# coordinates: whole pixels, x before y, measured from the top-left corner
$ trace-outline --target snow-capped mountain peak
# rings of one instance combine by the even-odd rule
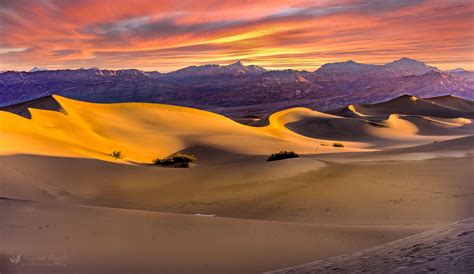
[[[46,71],[49,69],[41,67],[36,67],[36,66],[29,71],[30,72],[35,72],[42,71]]]

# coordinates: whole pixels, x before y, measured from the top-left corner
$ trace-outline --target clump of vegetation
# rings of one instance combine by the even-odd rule
[[[274,161],[286,159],[292,158],[296,158],[300,157],[298,154],[293,151],[280,151],[280,152],[273,154],[270,155],[267,159],[267,161]]]
[[[320,146],[329,146],[329,144],[321,143]]]
[[[113,157],[118,160],[118,159],[122,159],[123,155],[121,151],[113,151],[112,154]]]
[[[197,158],[193,155],[191,155],[178,153],[163,159],[159,158],[158,158],[153,161],[153,164],[156,165],[167,167],[185,168],[189,167],[189,164],[197,162]]]
[[[341,143],[333,143],[333,147],[343,147],[345,146]]]

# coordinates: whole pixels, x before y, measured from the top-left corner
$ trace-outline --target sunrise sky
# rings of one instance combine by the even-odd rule
[[[0,70],[30,70],[34,65],[51,69],[64,68],[97,67],[107,69],[134,68],[148,70],[169,71],[187,66],[211,63],[228,64],[240,59],[245,64],[254,64],[273,69],[291,68],[313,70],[328,62],[352,60],[360,62],[381,64],[403,57],[418,59],[443,69],[461,67],[474,70],[474,1],[438,0],[361,1],[357,0],[338,1],[258,0],[143,1],[105,0],[0,0]]]

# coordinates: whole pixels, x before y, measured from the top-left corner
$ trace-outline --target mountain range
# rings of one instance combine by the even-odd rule
[[[188,106],[215,111],[220,113],[233,112],[241,114],[250,113],[249,109],[267,112],[286,107],[298,105],[310,107],[321,110],[333,109],[352,104],[364,104],[385,101],[406,94],[424,98],[446,95],[452,95],[474,100],[474,72],[459,69],[444,71],[419,61],[407,58],[400,59],[383,65],[364,64],[351,61],[325,64],[315,71],[281,70],[269,70],[253,65],[246,66],[239,62],[224,66],[216,65],[190,66],[170,73],[148,72],[134,69],[118,70],[103,70],[95,68],[72,70],[47,70],[40,68],[35,68],[28,72],[9,71],[0,73],[0,106],[12,105],[55,94],[84,101],[108,103],[109,102],[153,102]]]

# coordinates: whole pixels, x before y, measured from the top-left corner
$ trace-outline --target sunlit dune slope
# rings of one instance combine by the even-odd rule
[[[215,148],[237,154],[267,154],[282,150],[294,150],[300,153],[313,153],[322,141],[305,137],[286,129],[285,124],[298,117],[300,111],[309,112],[311,110],[292,109],[272,115],[270,126],[262,127],[254,127],[242,125],[223,116],[208,112],[184,107],[156,104],[139,103],[97,104],[77,101],[57,96],[53,97],[60,107],[58,111],[29,108],[30,119],[8,112],[0,111],[0,154],[31,154],[97,158],[107,160],[113,160],[110,154],[118,149],[123,153],[125,161],[149,163],[157,157],[164,157],[181,150],[198,145]],[[350,150],[350,147],[361,148],[368,145],[363,143],[352,143],[345,150]],[[333,148],[327,148],[328,152]]]
[[[324,144],[340,139],[337,132],[326,134],[327,135],[322,134],[312,135],[311,130],[315,129],[319,133],[323,133],[325,128],[321,125],[319,125],[315,128],[313,128],[307,124],[316,121],[340,121],[344,124],[340,128],[341,131],[345,131],[349,135],[357,135],[358,133],[355,129],[350,127],[350,125],[343,123],[349,120],[340,117],[300,107],[301,108],[293,108],[285,110],[272,114],[269,118],[269,124],[265,129],[277,135],[285,134],[287,136],[298,136],[303,135],[312,138],[320,138],[324,140]],[[351,141],[344,144],[350,147],[359,147],[364,144],[369,144],[367,143],[363,143],[363,138],[355,138]],[[294,125],[301,125],[301,128],[297,126]]]

